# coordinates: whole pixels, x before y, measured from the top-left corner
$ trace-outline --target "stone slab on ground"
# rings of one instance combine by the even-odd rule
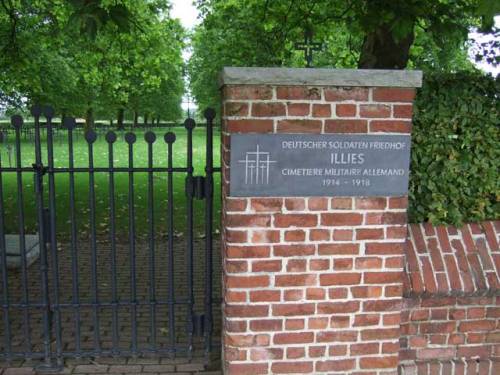
[[[10,269],[14,269],[21,268],[21,264],[22,260],[21,255],[20,236],[17,234],[6,234],[5,237],[6,244],[7,266]],[[25,250],[27,267],[34,263],[39,258],[40,252],[39,242],[39,238],[38,234],[25,235]]]

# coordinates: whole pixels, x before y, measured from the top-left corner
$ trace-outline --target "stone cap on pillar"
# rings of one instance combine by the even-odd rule
[[[363,87],[391,87],[412,88],[421,87],[422,83],[422,72],[415,70],[392,70],[370,69],[338,69],[316,68],[284,68],[224,67],[220,75],[219,80],[220,87],[227,85],[294,85],[317,86],[341,86],[346,87],[350,86]]]

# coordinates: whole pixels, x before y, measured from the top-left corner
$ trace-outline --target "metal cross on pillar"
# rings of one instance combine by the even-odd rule
[[[295,50],[305,51],[304,52],[306,63],[306,68],[312,68],[313,52],[316,51],[321,51],[323,47],[323,43],[313,42],[313,33],[311,28],[307,28],[305,32],[304,42],[299,42],[295,43]]]

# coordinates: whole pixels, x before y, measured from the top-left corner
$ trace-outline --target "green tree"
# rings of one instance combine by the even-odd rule
[[[313,28],[317,39],[326,42],[326,48],[315,57],[315,66],[402,69],[408,66],[442,70],[473,69],[467,58],[467,37],[469,29],[474,26],[481,27],[483,31],[491,31],[493,15],[498,11],[498,2],[486,0],[373,0],[346,1],[314,0],[303,1],[285,0],[266,1],[261,0],[199,0],[197,4],[204,20],[193,34],[193,53],[189,69],[191,78],[192,92],[201,106],[216,104],[216,76],[223,66],[304,66],[303,55],[294,50],[294,42],[302,39],[304,30],[309,27]],[[497,3],[495,6],[483,6],[487,3]]]

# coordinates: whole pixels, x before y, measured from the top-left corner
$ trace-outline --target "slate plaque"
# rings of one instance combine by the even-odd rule
[[[324,134],[320,135],[294,134],[232,134],[231,139],[231,148],[230,195],[235,197],[254,196],[268,197],[279,196],[398,196],[407,195],[411,140],[409,135],[354,135]]]

